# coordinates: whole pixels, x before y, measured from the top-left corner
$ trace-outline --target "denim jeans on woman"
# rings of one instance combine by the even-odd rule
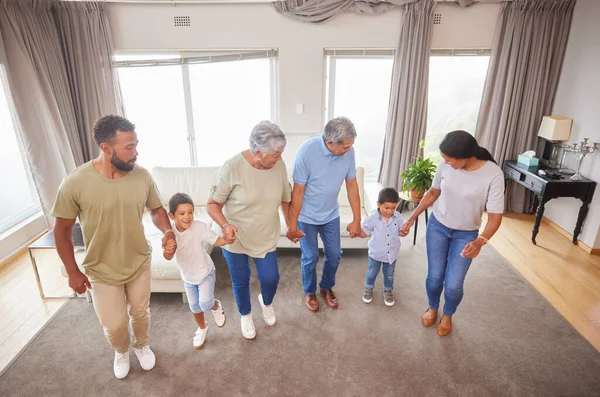
[[[233,291],[240,315],[248,315],[251,311],[251,301],[250,280],[251,270],[248,255],[235,253],[222,249],[224,255],[228,265],[232,282]],[[266,254],[265,258],[252,258],[255,264],[260,285],[263,302],[267,306],[271,304],[276,293],[280,277],[279,275],[276,251],[273,251]]]
[[[430,308],[439,309],[440,297],[443,289],[445,302],[443,312],[447,315],[454,314],[463,297],[463,288],[465,277],[473,259],[465,258],[460,255],[466,245],[477,238],[478,230],[469,231],[457,230],[449,228],[440,223],[432,213],[429,219],[426,234],[426,242],[428,262],[428,273],[426,281],[426,287]]]

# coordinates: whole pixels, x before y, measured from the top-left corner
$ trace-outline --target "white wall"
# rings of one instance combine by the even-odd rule
[[[600,108],[600,33],[600,26],[597,22],[600,18],[600,0],[578,0],[576,4],[564,63],[553,111],[553,115],[561,115],[574,119],[570,142],[579,141],[588,136],[592,142],[600,142],[600,125],[598,121],[598,112]],[[581,201],[572,199],[557,199],[549,202],[546,208],[546,216],[566,230],[572,233],[574,229]],[[594,198],[580,238],[587,246],[600,249],[600,188],[596,188]],[[600,152],[586,158],[581,172],[585,176],[600,183]]]
[[[179,50],[279,48],[279,124],[288,135],[288,148],[284,157],[289,162],[298,146],[312,134],[320,132],[324,123],[324,48],[397,48],[400,29],[400,11],[394,11],[378,15],[343,14],[320,24],[312,24],[296,21],[280,15],[268,4],[192,4],[186,5],[110,4],[109,15],[116,51],[145,50]],[[487,48],[491,47],[497,16],[500,8],[500,4],[479,4],[463,9],[455,4],[439,4],[436,8],[436,13],[442,13],[442,24],[434,25],[433,48]],[[190,16],[192,27],[173,27],[173,16]],[[296,115],[295,110],[298,103],[304,104],[304,115]]]

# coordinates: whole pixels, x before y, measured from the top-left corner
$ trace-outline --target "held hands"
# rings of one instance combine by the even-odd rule
[[[361,230],[360,220],[353,220],[353,222],[348,225],[346,229],[348,232],[350,237],[353,238],[360,236]]]
[[[177,246],[176,240],[173,232],[167,232],[163,238],[162,237],[162,242],[163,254],[169,256],[173,256],[176,250]]]
[[[461,253],[461,256],[472,259],[477,257],[479,254],[481,249],[484,244],[482,240],[478,238],[473,241],[469,242],[465,247]]]
[[[176,249],[176,244],[175,240],[170,240],[166,242],[166,246],[163,248],[164,254],[168,256],[172,256],[174,253]]]
[[[300,239],[306,235],[303,231],[296,228],[289,228],[286,234],[287,238],[294,243],[298,243]],[[361,232],[360,220],[355,220],[347,226],[346,230],[347,230],[351,238],[359,237]]]
[[[294,243],[298,243],[300,239],[304,237],[305,233],[301,230],[300,230],[296,228],[294,229],[288,229],[286,236],[288,239]]]
[[[414,223],[414,219],[413,218],[409,218],[407,222],[404,223],[400,231],[399,232],[399,236],[401,237],[405,237],[409,234],[410,230]]]
[[[222,229],[223,231],[223,237],[227,245],[228,244],[232,244],[235,240],[237,236],[238,230],[236,227],[230,224],[225,224]]]
[[[80,294],[86,292],[86,289],[92,289],[91,283],[85,274],[80,271],[76,271],[78,272],[70,274],[68,276],[69,287],[76,291],[76,292]]]

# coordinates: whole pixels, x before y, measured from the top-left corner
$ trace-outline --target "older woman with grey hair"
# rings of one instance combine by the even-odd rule
[[[281,158],[282,153],[286,145],[285,135],[277,125],[268,121],[262,121],[254,127],[250,135],[249,149],[237,154],[225,162],[217,176],[207,206],[207,210],[212,219],[221,227],[229,244],[223,247],[223,252],[229,267],[234,294],[241,318],[241,328],[243,336],[248,339],[253,339],[256,334],[251,312],[250,276],[251,271],[249,259],[253,259],[262,292],[257,296],[262,309],[264,321],[271,327],[275,324],[276,318],[272,303],[277,290],[279,275],[276,253],[276,246],[281,230],[279,212],[281,206],[287,225],[291,190],[285,164]]]

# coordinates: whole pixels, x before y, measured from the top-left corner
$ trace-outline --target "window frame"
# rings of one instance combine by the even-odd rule
[[[336,59],[378,59],[395,57],[395,49],[385,48],[368,48],[356,49],[350,48],[344,49],[324,48],[324,75],[325,81],[324,100],[325,108],[323,114],[323,124],[333,118],[335,103],[335,93]],[[434,49],[430,50],[430,57],[439,56],[491,56],[491,48],[477,48],[475,49]]]
[[[395,49],[380,49],[376,48],[364,49],[330,49],[326,48],[324,51],[324,76],[325,80],[324,101],[325,106],[323,114],[322,125],[333,118],[335,113],[335,91],[336,63],[336,59],[384,59],[393,58],[395,54]]]
[[[473,57],[484,56],[491,57],[491,48],[477,48],[473,49],[432,49],[430,52],[430,57]],[[424,141],[426,142],[427,138],[429,134],[429,124],[426,119],[426,128]],[[430,113],[429,108],[427,113],[429,118]],[[423,150],[423,155],[425,155],[425,147]],[[429,96],[428,98],[428,108],[429,106]],[[481,97],[479,106],[481,107]],[[485,80],[484,85],[483,89],[485,89]],[[489,70],[489,62],[488,64],[488,72]],[[472,134],[476,133],[472,130]],[[436,158],[434,155],[434,161]],[[477,125],[477,119],[476,122]]]
[[[139,60],[113,60],[113,66],[117,68],[142,67],[181,66],[187,132],[188,152],[191,166],[198,166],[198,156],[196,146],[197,135],[201,137],[194,124],[191,85],[189,65],[223,62],[233,62],[254,59],[269,59],[271,85],[270,90],[271,122],[279,123],[278,88],[278,48],[271,49],[214,51],[208,50],[164,52],[146,51],[138,51],[116,52],[113,58],[141,55],[148,55],[149,59]]]
[[[7,77],[3,65],[0,63],[0,92],[5,97],[8,110],[13,126],[12,131],[15,135],[18,147],[21,157],[21,163],[23,166],[29,187],[30,192],[32,192],[32,197],[35,203],[15,214],[0,222],[0,235],[2,235],[28,219],[36,215],[40,215],[42,211],[40,200],[28,160],[26,153],[25,154],[22,138],[19,132],[20,125],[12,99]]]
[[[387,48],[325,48],[323,62],[324,66],[324,77],[323,102],[324,106],[323,111],[323,125],[329,120],[333,118],[335,113],[335,96],[336,62],[337,59],[370,59],[395,58],[395,49]],[[491,48],[484,48],[462,49],[459,48],[455,49],[431,49],[429,57],[454,56],[491,56]]]
[[[323,102],[324,104],[322,125],[324,125],[335,116],[335,99],[336,61],[339,59],[393,59],[395,54],[395,50],[390,48],[368,48],[354,49],[350,48],[342,49],[324,48],[324,68],[325,88],[323,91]],[[369,174],[365,169],[365,181],[371,181]],[[358,163],[356,165],[361,167],[366,165]]]

